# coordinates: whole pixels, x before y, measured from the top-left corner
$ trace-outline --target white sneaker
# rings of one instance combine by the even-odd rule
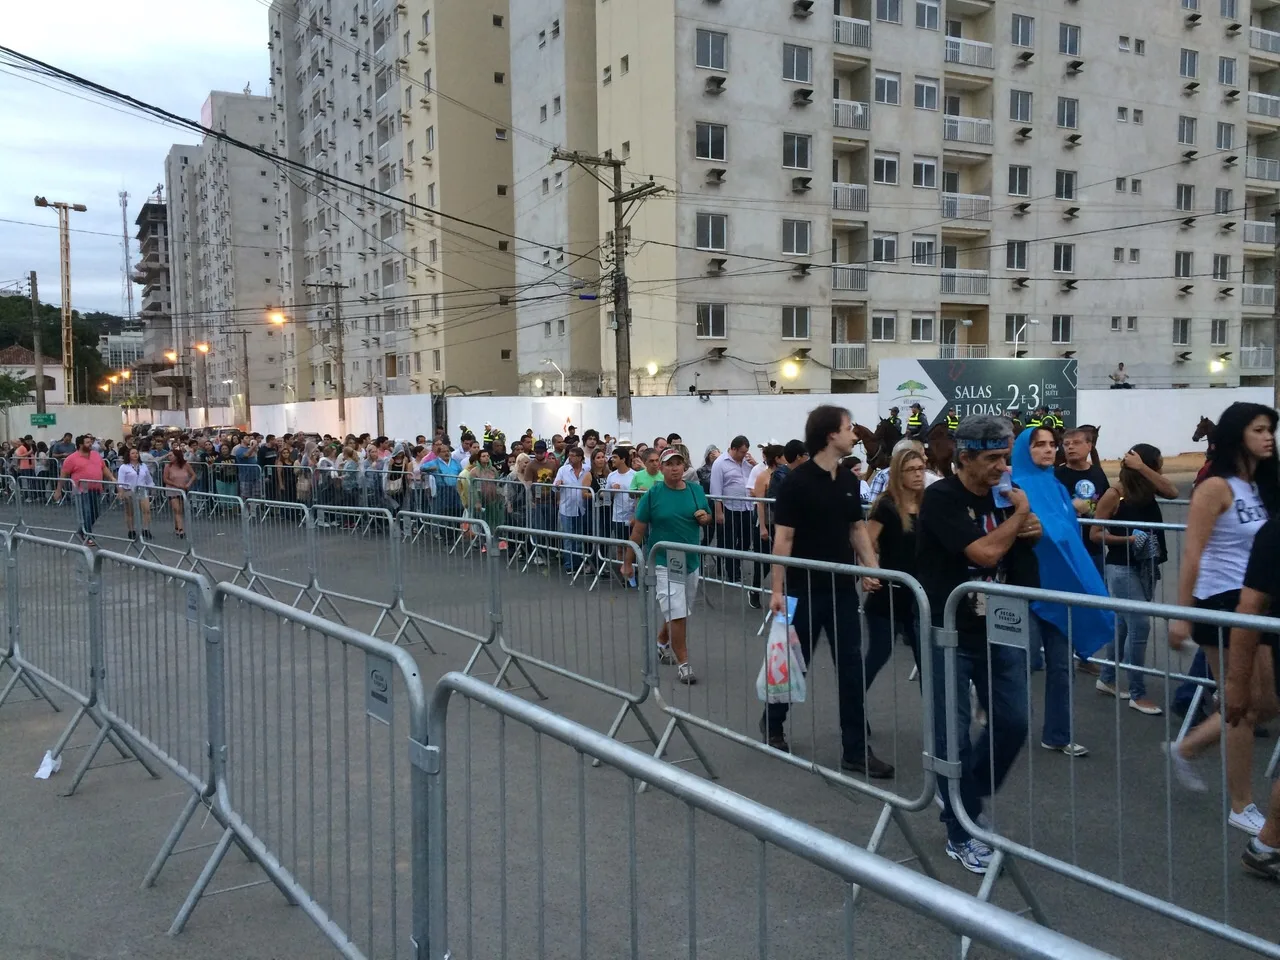
[[[1088,755],[1088,749],[1079,743],[1071,742],[1064,745],[1052,745],[1042,741],[1041,745],[1044,749],[1061,753],[1070,757],[1083,757]]]
[[[1257,836],[1265,823],[1265,817],[1258,809],[1255,804],[1250,803],[1240,812],[1233,812],[1229,815],[1228,824],[1253,836]]]
[[[1162,745],[1162,749],[1170,759],[1174,775],[1185,789],[1195,792],[1207,792],[1207,787],[1203,779],[1189,760],[1181,756],[1176,743],[1171,744],[1167,742]]]

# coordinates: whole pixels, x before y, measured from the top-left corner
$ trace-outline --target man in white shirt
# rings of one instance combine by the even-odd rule
[[[590,508],[591,496],[591,475],[584,465],[583,451],[575,444],[569,450],[566,463],[557,472],[553,485],[558,488],[559,528],[563,533],[579,535],[583,533],[587,513]],[[566,573],[572,574],[585,559],[583,541],[570,539],[565,541],[563,546]],[[588,567],[583,572],[591,573]]]
[[[749,501],[751,469],[757,464],[749,452],[749,439],[745,436],[739,435],[732,440],[728,451],[721,455],[712,466],[710,482],[710,495],[713,500],[719,543],[723,548],[741,551],[750,550],[752,545],[753,517],[752,505]],[[725,579],[731,583],[740,583],[740,561],[727,558],[724,562]]]

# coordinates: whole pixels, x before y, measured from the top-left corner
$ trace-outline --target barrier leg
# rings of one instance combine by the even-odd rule
[[[10,657],[0,658],[0,667],[7,666],[14,674],[0,693],[0,707],[6,702],[10,694],[19,682],[32,694],[32,699],[41,699],[47,702],[54,712],[60,712],[61,708],[46,694],[35,678],[28,675],[28,671],[20,665],[15,666]]]
[[[1002,872],[1007,873],[1010,879],[1018,890],[1027,906],[1022,911],[1011,911],[1020,917],[1029,913],[1043,926],[1049,927],[1047,918],[1037,897],[1026,880],[1014,859],[1001,850],[996,850],[975,898],[990,903],[996,882]],[[961,937],[959,955],[962,960],[966,960],[972,944],[971,938]]]
[[[224,830],[213,852],[174,919],[168,932],[169,936],[177,936],[182,931],[229,849],[235,832],[229,827]]]
[[[175,850],[176,846],[200,803],[201,796],[193,791],[177,820],[171,829],[144,878],[142,884],[144,890],[154,886],[163,867]]]
[[[666,761],[673,764],[685,763],[695,758],[701,765],[709,779],[719,779],[718,773],[691,733],[683,719],[677,716],[670,716],[663,733],[657,742],[653,755],[655,759],[662,760],[674,732],[678,729],[694,753],[694,757]],[[637,709],[635,712],[645,726],[649,726]],[[637,792],[644,792],[647,788],[647,784],[641,784]]]
[[[64,796],[72,796],[87,773],[92,762],[105,742],[109,739],[124,761],[136,760],[153,779],[159,779],[160,774],[147,760],[144,752],[115,729],[113,723],[100,715],[93,709],[87,709],[86,713],[99,727],[98,733],[86,752]]]
[[[883,807],[866,848],[871,853],[880,855],[880,849],[887,835],[891,823],[897,826],[913,855],[895,862],[902,864],[917,861],[925,874],[931,878],[938,879],[937,872],[910,824],[900,809],[886,802]],[[850,903],[856,903],[861,891],[861,886],[851,884]]]
[[[513,664],[526,679],[528,687],[534,690],[539,699],[547,699],[547,697],[534,682],[519,660],[509,653],[506,659],[499,669],[492,683],[493,687],[498,687],[506,683],[510,689],[515,689],[506,678],[506,674]],[[490,653],[490,660],[494,659]]]
[[[1196,726],[1205,689],[1202,685],[1197,685],[1190,705],[1184,718],[1175,741],[1181,741],[1195,724]]]
[[[1265,772],[1265,775],[1268,780],[1273,779],[1278,765],[1280,765],[1280,740],[1278,740]]]

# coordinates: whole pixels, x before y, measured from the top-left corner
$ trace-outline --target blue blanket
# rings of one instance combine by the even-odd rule
[[[1080,525],[1068,491],[1056,478],[1052,467],[1037,467],[1031,460],[1030,444],[1034,429],[1025,429],[1015,441],[1012,455],[1013,481],[1027,494],[1032,512],[1039,518],[1044,532],[1035,549],[1039,565],[1041,588],[1100,596],[1109,596],[1102,578],[1083,544]],[[1072,607],[1069,614],[1066,605],[1036,601],[1030,606],[1036,616],[1053,624],[1071,639],[1076,652],[1083,657],[1091,656],[1114,639],[1115,615],[1110,611]]]

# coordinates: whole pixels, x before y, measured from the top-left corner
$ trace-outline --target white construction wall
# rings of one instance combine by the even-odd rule
[[[69,406],[50,404],[46,406],[47,413],[55,416],[56,424],[46,428],[31,426],[31,415],[37,413],[34,403],[10,407],[3,411],[3,439],[12,440],[30,435],[34,441],[50,443],[61,439],[62,435],[70,431],[74,437],[88,432],[98,438],[122,438],[127,428],[123,425],[121,409],[117,406],[99,405],[79,405]]]

